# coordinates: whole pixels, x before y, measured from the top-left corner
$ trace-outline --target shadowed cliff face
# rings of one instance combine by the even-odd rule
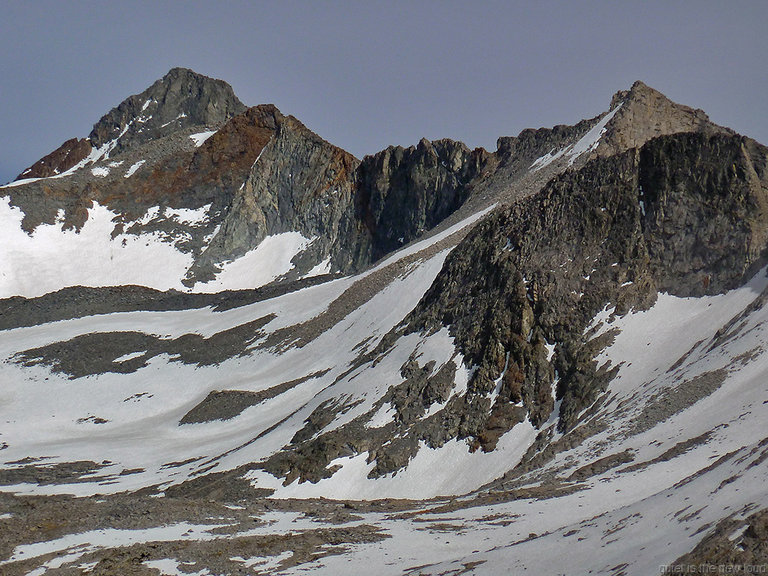
[[[415,148],[391,147],[373,156],[365,157],[357,172],[356,183],[355,217],[363,226],[367,237],[361,247],[360,263],[375,261],[431,229],[459,208],[471,194],[473,180],[478,176],[490,155],[481,148],[471,152],[464,144],[449,140],[430,141],[423,139]]]

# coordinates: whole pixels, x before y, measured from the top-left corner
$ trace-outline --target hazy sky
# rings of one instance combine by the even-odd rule
[[[640,79],[676,101],[706,110],[711,119],[768,144],[768,1],[597,1],[475,2],[471,1],[227,2],[56,2],[0,0],[0,182],[6,182],[70,137],[85,137],[102,115],[128,96],[142,91],[174,66],[189,67],[200,73],[228,81],[245,104],[275,103],[284,113],[294,115],[322,137],[360,157],[393,144],[410,145],[422,138],[450,137],[494,151],[497,136],[518,134],[523,128],[569,124],[607,110],[612,94]]]

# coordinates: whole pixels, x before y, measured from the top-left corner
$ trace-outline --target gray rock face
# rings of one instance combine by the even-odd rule
[[[244,183],[236,193],[221,229],[200,261],[200,267],[214,267],[217,262],[241,256],[259,244],[267,236],[296,230],[309,239],[316,239],[297,263],[296,274],[304,272],[329,256],[332,245],[339,243],[339,232],[343,221],[350,218],[353,192],[353,172],[359,163],[353,156],[323,140],[294,118],[280,115],[275,117],[274,132],[251,167]]]
[[[246,109],[235,95],[230,85],[223,81],[211,79],[184,68],[174,68],[143,92],[128,98],[101,118],[94,126],[88,138],[94,147],[98,148],[109,142],[119,138],[111,154],[117,155],[147,142],[192,126],[219,126]]]
[[[500,210],[482,224],[450,255],[440,275],[411,316],[409,331],[428,330],[447,325],[469,362],[479,365],[467,395],[486,396],[497,378],[504,376],[504,387],[496,403],[522,400],[533,424],[540,424],[552,412],[551,373],[544,344],[556,345],[552,365],[559,373],[557,397],[562,400],[560,427],[567,430],[576,423],[576,415],[594,400],[612,375],[597,370],[592,358],[608,342],[591,339],[582,333],[594,315],[608,305],[620,312],[649,307],[660,290],[684,297],[714,294],[739,286],[765,262],[768,183],[765,167],[768,149],[748,139],[736,136],[689,133],[656,138],[637,150],[588,163],[582,170],[567,172],[553,181],[539,194]],[[481,443],[491,417],[482,416],[473,434]]]
[[[488,155],[484,150],[471,151],[461,143],[445,140],[432,143],[424,139],[416,148],[393,147],[360,162],[349,154],[323,140],[292,117],[279,117],[276,122],[275,134],[260,154],[241,190],[237,192],[219,233],[200,261],[198,277],[205,277],[205,270],[214,271],[217,262],[238,257],[257,245],[268,235],[297,231],[313,242],[294,262],[295,267],[285,279],[292,279],[320,262],[329,259],[332,269],[346,273],[358,271],[438,224],[462,205],[470,195],[473,178],[479,173]]]
[[[355,218],[363,227],[363,234],[356,258],[358,266],[375,261],[431,229],[459,208],[471,194],[473,181],[488,160],[488,153],[481,149],[470,151],[464,144],[446,139],[431,142],[423,138],[416,147],[391,147],[373,156],[365,157],[356,174]]]

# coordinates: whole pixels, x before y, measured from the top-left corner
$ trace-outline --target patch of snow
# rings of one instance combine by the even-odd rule
[[[532,171],[537,171],[541,169],[555,161],[560,158],[568,151],[570,147],[566,147],[557,152],[553,150],[542,156],[536,159],[532,164],[529,169]]]
[[[606,304],[604,308],[594,317],[588,326],[584,329],[583,334],[585,335],[592,330],[601,324],[605,324],[614,313],[615,311],[615,306],[611,306],[610,304]]]
[[[623,105],[621,103],[612,110],[603,116],[601,120],[580,139],[574,145],[567,153],[569,157],[569,166],[572,166],[578,157],[585,153],[591,152],[596,149],[602,136],[606,131],[605,127]]]
[[[205,131],[200,133],[192,134],[188,137],[193,140],[195,147],[199,147],[209,138],[216,133],[216,130],[212,131]]]
[[[600,334],[612,328],[618,331],[613,343],[596,357],[598,365],[608,362],[615,367],[624,361],[618,376],[611,384],[612,390],[635,389],[656,375],[662,374],[680,358],[693,348],[699,340],[711,338],[718,329],[752,302],[768,283],[764,268],[752,280],[742,287],[720,295],[697,298],[680,298],[664,293],[658,295],[657,301],[650,310],[631,312],[608,323],[606,309],[591,323],[596,327],[598,319],[605,322]]]
[[[43,180],[45,178],[27,178],[25,179],[20,179],[6,184],[0,187],[0,189],[9,188],[20,186]]]
[[[319,263],[307,272],[304,277],[309,277],[327,274],[331,273],[331,259],[330,254],[328,257]]]
[[[175,559],[162,559],[158,560],[147,560],[142,563],[151,569],[157,569],[162,576],[207,576],[211,574],[209,570],[205,568],[199,571],[193,573],[185,571],[181,571],[180,566],[181,563]]]
[[[237,259],[224,264],[221,271],[213,281],[196,284],[194,288],[196,292],[203,291],[207,292],[225,290],[253,288],[265,285],[290,271],[294,266],[291,259],[307,248],[313,239],[307,239],[297,232],[288,232],[280,234],[268,236],[254,249]]]
[[[115,359],[113,362],[118,363],[125,362],[145,355],[146,351],[139,351],[135,352],[129,353]]]
[[[177,250],[156,232],[141,235],[123,234],[112,237],[117,214],[96,203],[88,211],[88,218],[80,231],[63,230],[61,223],[39,225],[30,236],[21,229],[22,211],[10,205],[8,197],[0,199],[0,240],[4,248],[0,253],[0,298],[15,296],[34,297],[69,286],[105,286],[137,284],[164,290],[172,288],[183,289],[180,281],[192,263],[192,257]],[[28,274],[31,269],[36,271],[34,275]],[[152,261],[152,268],[146,265]]]
[[[396,411],[390,402],[386,402],[381,407],[368,422],[364,423],[366,428],[380,428],[394,421],[394,417],[396,416]]]
[[[604,115],[602,119],[591,129],[574,144],[565,147],[557,152],[551,151],[535,160],[528,169],[535,172],[541,169],[564,156],[569,157],[568,164],[571,167],[574,163],[582,154],[590,152],[596,149],[602,136],[605,132],[605,127],[621,107],[621,103],[612,110]]]
[[[180,208],[176,209],[172,208],[166,208],[165,213],[166,217],[173,219],[182,224],[193,225],[204,223],[208,218],[208,212],[210,209],[212,204],[208,204],[196,209],[190,209]]]
[[[273,570],[274,570],[285,560],[292,558],[294,552],[290,551],[284,551],[277,555],[265,557],[255,557],[247,559],[240,557],[233,557],[229,559],[232,561],[241,563],[247,568],[257,568],[262,573],[268,573]]]
[[[473,490],[498,477],[511,468],[520,460],[534,440],[538,432],[526,419],[500,438],[497,449],[489,453],[478,452],[470,453],[468,444],[463,440],[451,440],[439,449],[431,449],[421,442],[419,451],[406,468],[392,475],[374,479],[368,478],[368,473],[373,469],[375,462],[367,463],[368,454],[364,453],[348,458],[339,458],[329,465],[340,465],[341,469],[332,476],[314,484],[307,482],[301,484],[297,481],[285,487],[281,481],[262,471],[251,471],[248,476],[259,487],[267,486],[275,489],[274,498],[308,498],[321,497],[338,499],[427,498],[441,495],[464,494]]]
[[[58,539],[16,546],[10,558],[0,561],[0,566],[28,560],[49,554],[73,551],[68,557],[68,563],[73,561],[85,554],[101,548],[121,546],[128,546],[138,543],[173,541],[177,540],[188,541],[201,541],[218,539],[227,536],[222,534],[212,534],[213,530],[226,526],[225,524],[207,525],[197,525],[183,522],[172,525],[135,530],[119,529],[104,529],[75,534],[69,534]]]
[[[124,176],[124,178],[128,178],[132,176],[146,161],[147,160],[141,160],[130,166],[130,167],[126,172]]]
[[[727,537],[732,542],[738,541],[742,537],[749,527],[748,524],[737,529]]]
[[[95,167],[91,169],[91,173],[95,176],[101,178],[105,177],[109,175],[110,171],[108,167],[102,167],[104,166],[100,167]]]
[[[253,168],[259,161],[267,146],[271,141],[271,136],[270,139],[267,143],[262,149],[257,156],[257,157],[254,161],[251,167],[251,171]],[[243,183],[243,187],[244,185],[246,183]]]
[[[159,206],[151,206],[143,216],[135,222],[141,225],[145,225],[152,221],[156,219],[160,216],[160,210],[161,210]]]
[[[181,119],[187,117],[187,114],[182,112],[178,115],[175,119],[161,125],[161,129],[171,124],[176,121]]]
[[[133,123],[133,119],[123,128],[118,136],[112,140],[108,142],[98,149],[99,153],[103,151],[103,159],[109,159],[109,155],[116,146],[121,137],[126,133]]]
[[[214,229],[211,233],[204,237],[203,241],[205,245],[208,245],[211,241],[219,232],[221,228],[221,223],[218,223]]]

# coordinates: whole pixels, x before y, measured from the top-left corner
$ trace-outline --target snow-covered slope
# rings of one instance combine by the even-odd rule
[[[412,309],[440,269],[448,250],[438,250],[441,241],[476,221],[480,213],[431,240],[404,251],[360,277],[343,278],[247,306],[217,313],[209,308],[185,311],[120,313],[81,318],[4,332],[0,379],[10,384],[3,390],[4,459],[44,458],[48,463],[81,461],[112,462],[92,483],[81,480],[67,488],[28,485],[30,493],[71,490],[79,494],[121,490],[186,479],[196,471],[211,465],[217,472],[264,460],[287,443],[317,406],[330,401],[356,405],[344,415],[347,420],[368,411],[398,377],[400,366],[416,351],[437,357],[442,365],[455,355],[450,338],[444,332],[425,339],[409,337],[382,363],[365,371],[348,372],[363,351],[373,349],[382,337]],[[232,419],[180,426],[178,421],[213,390],[268,391],[288,382],[296,382],[284,392],[244,410]],[[78,337],[95,341],[81,360],[86,363],[106,361],[79,378],[65,370],[50,372],[69,353],[45,360],[30,350],[53,345],[78,345]],[[243,341],[217,359],[189,360],[187,348],[160,350],[155,344],[176,342],[191,335],[211,343],[223,334],[239,333]],[[352,297],[365,284],[371,285],[372,296],[342,316],[329,313],[329,308]],[[324,330],[302,346],[292,345],[311,321],[322,321],[329,316]],[[496,477],[491,473],[462,482],[468,490]],[[125,334],[135,335],[113,348],[98,350],[97,340],[117,342]],[[405,487],[398,489],[414,496],[434,496],[434,486],[426,491]],[[250,445],[238,448],[279,422],[281,426]],[[356,383],[361,376],[377,383],[373,388],[360,388]],[[191,460],[188,465],[169,469],[169,462]],[[130,476],[118,476],[124,469],[144,469]],[[335,492],[326,483],[308,489]],[[499,461],[501,452],[484,458]],[[264,482],[273,487],[275,481],[264,476]],[[495,473],[504,472],[504,465],[495,466]],[[142,439],[154,439],[152,449]],[[364,481],[364,475],[356,474],[355,482]],[[37,392],[28,394],[32,382]],[[248,326],[264,323],[254,330]]]
[[[23,212],[9,204],[8,198],[0,198],[0,225],[3,247],[0,257],[0,297],[5,298],[12,296],[35,297],[69,286],[104,286],[139,285],[161,290],[177,290],[195,292],[208,292],[259,287],[281,277],[293,268],[292,259],[308,247],[312,240],[303,237],[297,232],[283,233],[268,237],[242,257],[222,263],[213,280],[185,286],[183,282],[194,262],[193,255],[178,246],[189,241],[189,232],[208,228],[210,204],[196,210],[167,208],[151,210],[136,222],[126,222],[116,213],[97,203],[88,210],[88,217],[80,230],[67,229],[63,221],[63,213],[54,224],[41,224],[30,235],[22,229]],[[127,229],[136,224],[152,231],[137,233],[114,233],[117,223]],[[158,226],[171,227],[170,231],[161,230]],[[210,243],[213,233],[204,239]]]

